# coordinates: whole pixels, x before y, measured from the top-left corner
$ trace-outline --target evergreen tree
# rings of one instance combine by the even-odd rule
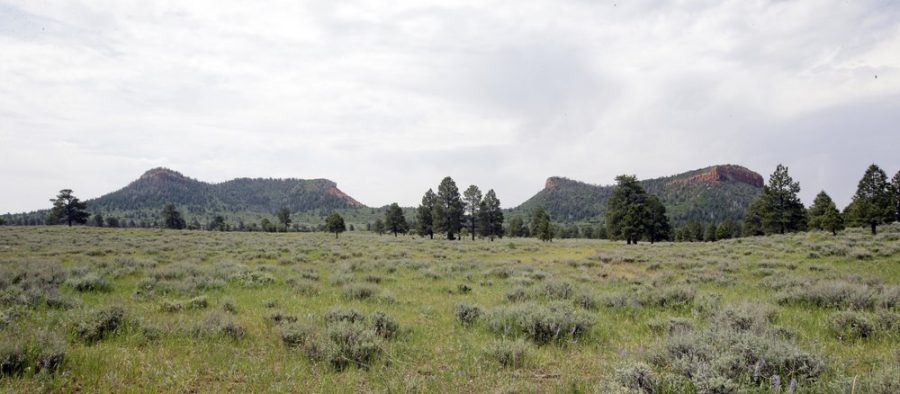
[[[279,222],[282,226],[285,232],[289,228],[291,221],[291,210],[286,207],[282,207],[276,212],[276,216]]]
[[[104,218],[100,212],[98,212],[93,215],[92,220],[94,226],[99,227],[103,227],[105,223]]]
[[[716,229],[716,239],[721,240],[725,240],[731,238],[732,235],[731,230],[727,223],[723,222],[718,225]]]
[[[809,228],[819,230],[825,230],[826,228],[824,222],[826,213],[832,210],[837,211],[836,205],[830,197],[825,191],[821,191],[815,198],[812,204],[808,210],[808,220]]]
[[[717,227],[716,225],[711,223],[705,229],[703,241],[708,242],[713,242],[717,241]]]
[[[106,218],[106,224],[107,226],[112,228],[116,228],[120,227],[120,223],[118,218],[114,217],[110,217]]]
[[[385,212],[385,226],[388,231],[393,233],[396,237],[398,233],[406,233],[408,230],[408,225],[402,210],[397,203],[392,203]]]
[[[334,233],[336,238],[338,238],[339,234],[346,230],[344,219],[337,213],[331,213],[326,219],[325,229],[327,232]]]
[[[90,214],[86,211],[87,205],[72,194],[72,189],[62,189],[56,197],[57,198],[49,200],[54,203],[47,221],[52,224],[65,223],[69,226],[73,224],[85,224]]]
[[[754,200],[748,208],[745,216],[743,232],[744,236],[757,236],[766,234],[763,224],[763,213],[765,204],[765,200],[762,195],[755,200]]]
[[[543,207],[538,207],[533,214],[531,226],[531,234],[535,236],[539,239],[546,242],[552,242],[553,234],[554,233],[552,228],[549,215]]]
[[[373,226],[373,231],[380,235],[384,234],[385,230],[385,223],[380,219],[376,219],[376,220]]]
[[[208,231],[227,231],[227,226],[225,222],[225,218],[221,215],[217,215],[208,223],[207,228]]]
[[[900,169],[894,176],[891,181],[892,199],[894,206],[894,221],[900,222]]]
[[[527,230],[525,226],[522,217],[516,216],[510,220],[509,225],[508,232],[509,236],[514,237],[523,237],[527,236]]]
[[[263,218],[260,223],[260,226],[263,232],[273,232],[277,229],[275,227],[268,218]]]
[[[651,244],[655,242],[668,239],[671,229],[666,212],[665,206],[661,202],[655,195],[648,195],[646,206],[647,213],[646,217],[647,221],[645,225],[645,232]]]
[[[876,225],[892,222],[896,214],[891,193],[891,186],[885,172],[873,163],[866,171],[863,177],[859,182],[857,191],[853,198],[850,211],[855,225],[868,225],[873,235],[877,233]]]
[[[433,221],[433,214],[436,197],[431,188],[428,190],[423,197],[421,203],[417,209],[417,230],[420,236],[429,236],[430,239],[433,239],[434,232]]]
[[[799,183],[793,181],[788,172],[788,168],[779,164],[771,176],[760,197],[764,202],[762,214],[763,227],[767,233],[779,233],[792,232],[806,230],[806,218],[805,209],[798,196],[800,189]]]
[[[465,209],[467,222],[467,226],[471,235],[471,239],[475,241],[476,227],[478,223],[479,210],[481,206],[482,198],[482,194],[479,188],[475,185],[471,185],[463,192],[463,200],[465,205]]]
[[[836,232],[844,229],[844,222],[843,217],[840,211],[832,204],[831,206],[827,207],[821,221],[822,227],[824,230],[831,231],[834,236],[838,233]]]
[[[498,199],[493,189],[490,189],[486,194],[480,203],[479,214],[479,228],[481,236],[487,237],[492,241],[497,237],[503,237],[503,226],[504,216]]]
[[[165,205],[161,213],[162,222],[164,228],[171,229],[185,229],[185,221],[182,216],[180,212],[176,209],[175,205],[170,203]]]
[[[629,244],[636,244],[644,234],[649,216],[649,212],[646,206],[647,194],[639,184],[635,176],[621,175],[616,177],[617,184],[607,203],[606,219],[608,235],[613,239],[624,239]]]
[[[458,234],[462,226],[463,206],[458,189],[452,178],[448,176],[443,179],[439,186],[434,206],[433,215],[433,223],[435,232],[442,232],[447,234],[447,239],[451,240],[455,239],[455,235]]]

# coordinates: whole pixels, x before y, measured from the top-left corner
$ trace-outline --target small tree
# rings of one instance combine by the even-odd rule
[[[57,198],[49,200],[54,203],[47,221],[51,223],[66,223],[69,227],[73,224],[85,224],[90,214],[86,211],[87,207],[86,203],[82,202],[72,194],[72,189],[62,189],[56,197]]]
[[[763,226],[767,233],[781,233],[806,230],[806,218],[805,209],[799,198],[800,187],[798,182],[794,182],[788,173],[788,168],[779,163],[774,173],[770,176],[768,184],[763,189],[763,193],[760,197],[764,202],[762,213]]]
[[[549,215],[543,207],[538,207],[534,212],[532,220],[532,226],[531,233],[539,239],[546,242],[552,242],[553,234],[553,230],[551,224],[551,220]]]
[[[447,234],[447,239],[451,240],[455,239],[455,235],[458,234],[462,226],[463,206],[458,189],[452,178],[448,176],[443,179],[439,186],[434,206],[433,215],[432,213],[435,232],[443,232]]]
[[[331,213],[326,219],[326,223],[325,228],[327,232],[334,233],[336,238],[338,238],[339,234],[346,230],[344,219],[337,213]]]
[[[503,233],[503,224],[504,218],[500,203],[493,189],[487,192],[484,198],[480,203],[480,207],[478,212],[479,220],[479,232],[481,236],[488,237],[492,241],[497,237],[502,237]]]
[[[668,239],[671,229],[666,212],[665,206],[661,202],[655,195],[649,195],[646,200],[647,220],[645,227],[645,232],[651,244],[655,242]]]
[[[524,237],[528,236],[528,230],[525,226],[522,217],[516,216],[510,220],[508,228],[508,232],[509,236],[514,237]]]
[[[417,231],[420,236],[429,236],[430,239],[433,239],[434,233],[433,218],[433,214],[436,196],[430,188],[422,198],[422,202],[417,209]]]
[[[616,176],[617,185],[608,199],[606,217],[608,233],[612,239],[624,239],[629,244],[636,244],[644,233],[649,221],[649,212],[646,206],[647,198],[646,191],[639,185],[635,176],[627,175]]]
[[[743,232],[745,236],[757,236],[765,234],[765,229],[763,223],[763,213],[766,203],[764,198],[761,196],[754,200],[748,208],[745,215]]]
[[[276,213],[277,218],[279,222],[283,227],[284,231],[287,231],[291,222],[291,211],[286,207],[281,207]]]
[[[863,177],[858,184],[858,188],[849,208],[854,221],[858,225],[868,225],[873,235],[877,234],[877,225],[892,222],[896,214],[890,189],[891,187],[886,174],[878,165],[872,164],[866,171]]]
[[[837,232],[844,229],[844,222],[843,217],[840,211],[832,204],[831,206],[827,207],[823,216],[821,220],[822,229],[833,232],[831,233],[836,236]]]
[[[392,203],[385,212],[385,226],[387,230],[393,233],[396,237],[398,233],[406,233],[409,228],[402,210],[397,203]]]
[[[161,212],[162,223],[164,228],[171,229],[184,229],[186,225],[185,221],[180,212],[176,208],[174,204],[166,204]]]
[[[107,226],[112,228],[116,228],[120,227],[120,223],[118,218],[114,217],[110,217],[106,218],[106,224]]]
[[[92,220],[92,224],[97,227],[103,227],[105,223],[105,222],[104,218],[100,212],[98,212],[93,215]]]
[[[894,221],[900,222],[900,170],[893,177],[891,183],[892,200],[894,205]]]
[[[482,199],[482,194],[479,188],[475,185],[470,185],[463,194],[463,198],[465,205],[465,209],[468,229],[472,240],[475,240],[476,230]]]
[[[376,220],[373,226],[373,231],[380,235],[385,233],[385,223],[380,219],[376,219]]]
[[[703,241],[709,242],[713,242],[717,241],[717,227],[716,225],[711,223],[705,229]]]
[[[826,226],[824,222],[827,213],[833,211],[837,211],[836,205],[830,197],[825,191],[821,191],[815,198],[812,204],[808,210],[808,224],[811,229],[822,230],[827,230]],[[838,217],[841,215],[838,211]],[[834,217],[831,218],[833,221]]]

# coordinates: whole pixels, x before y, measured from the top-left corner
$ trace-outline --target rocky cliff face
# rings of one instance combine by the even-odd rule
[[[695,183],[710,183],[726,181],[741,182],[759,188],[763,187],[764,183],[763,177],[759,174],[744,167],[735,165],[718,165],[709,168],[698,174],[689,177],[673,180],[667,183],[667,186],[681,185]]]

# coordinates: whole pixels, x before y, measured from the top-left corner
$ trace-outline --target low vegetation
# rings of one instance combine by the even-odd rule
[[[696,392],[893,393],[898,391],[900,333],[900,225],[880,226],[876,236],[868,229],[848,229],[835,236],[827,231],[723,240],[713,243],[617,244],[609,241],[562,239],[547,243],[534,239],[446,241],[345,231],[337,240],[333,234],[281,234],[52,227],[0,227],[0,392],[73,391],[121,392],[135,389],[158,392],[212,391],[359,392]]]

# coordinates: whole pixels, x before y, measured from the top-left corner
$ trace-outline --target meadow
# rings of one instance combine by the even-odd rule
[[[892,224],[875,236],[854,228],[835,236],[819,232],[728,240],[712,243],[664,243],[635,245],[599,240],[555,240],[550,244],[533,239],[449,241],[348,231],[339,238],[321,233],[243,233],[75,227],[0,227],[0,392],[552,392],[783,392],[900,393],[900,226]]]

